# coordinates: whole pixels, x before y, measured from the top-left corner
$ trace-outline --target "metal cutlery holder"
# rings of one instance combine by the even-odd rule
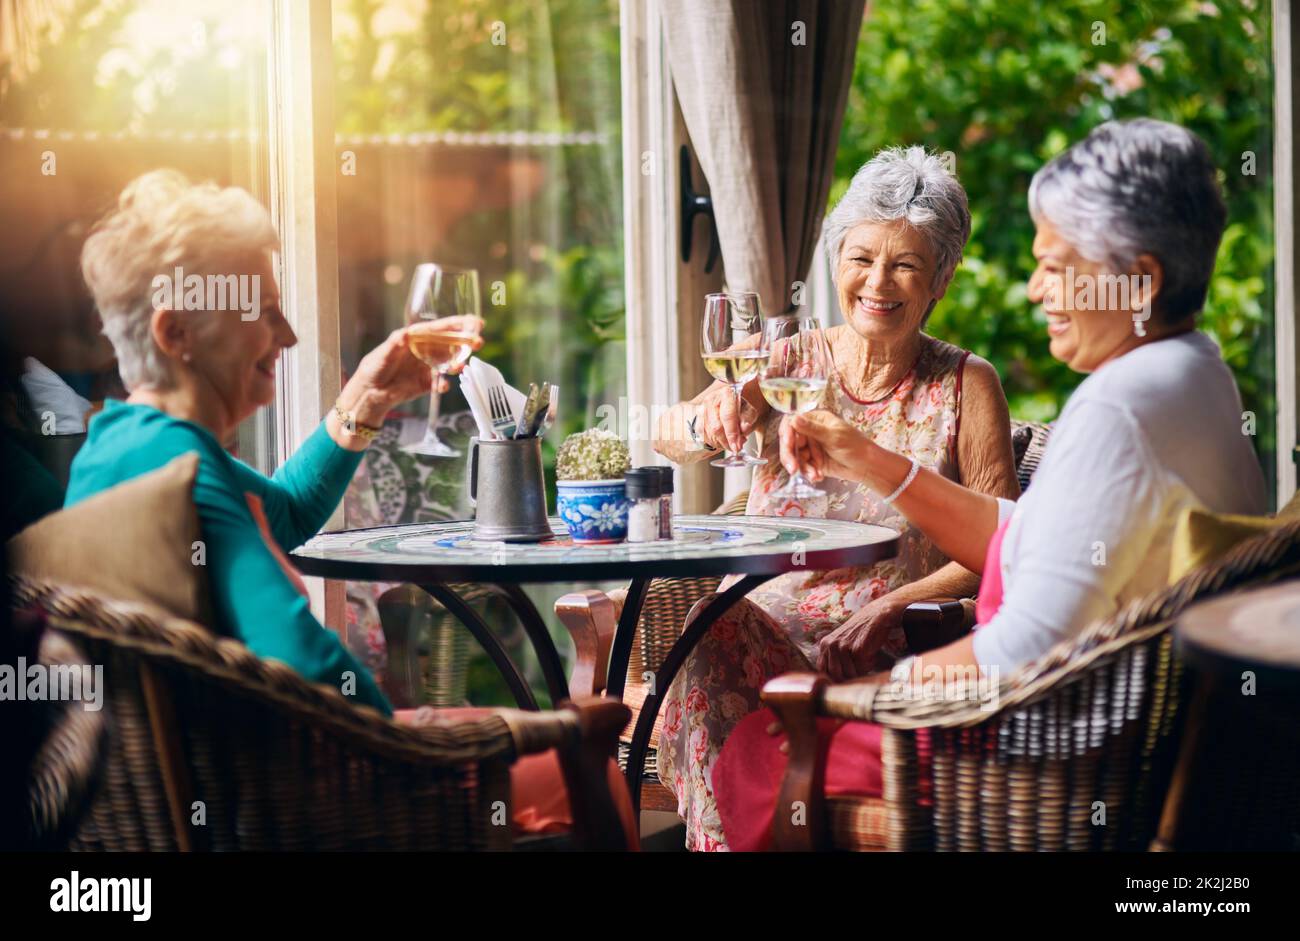
[[[486,540],[512,542],[538,542],[554,536],[548,520],[540,437],[483,441],[472,437],[469,467],[469,496],[475,507],[475,537]]]

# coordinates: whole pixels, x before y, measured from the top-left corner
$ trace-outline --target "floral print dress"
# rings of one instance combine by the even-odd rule
[[[688,849],[707,851],[727,849],[711,785],[712,769],[726,738],[744,716],[760,708],[759,693],[767,680],[788,671],[814,669],[817,642],[868,603],[945,565],[948,559],[916,528],[862,484],[827,477],[819,486],[828,493],[826,517],[889,526],[901,533],[898,555],[871,566],[815,572],[794,572],[778,576],[751,592],[718,620],[689,657],[665,698],[658,754],[660,782],[677,796],[679,814],[686,823]],[[841,378],[832,378],[824,404],[884,448],[915,458],[922,466],[958,481],[957,449],[962,373],[968,352],[923,334],[921,352],[912,368],[885,397],[869,403],[850,396]],[[761,431],[762,453],[769,463],[756,467],[746,512],[751,515],[771,515],[766,494],[785,484],[789,476],[780,464],[777,431],[782,416],[773,410]],[[887,640],[883,651],[895,659],[906,650],[901,629]]]

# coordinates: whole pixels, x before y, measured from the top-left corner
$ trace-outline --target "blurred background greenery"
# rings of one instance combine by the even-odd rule
[[[1038,167],[1107,119],[1148,116],[1176,122],[1203,136],[1215,158],[1230,214],[1201,326],[1218,340],[1242,390],[1244,408],[1257,414],[1256,445],[1271,482],[1273,476],[1274,422],[1271,14],[1264,0],[1054,0],[1049,5],[1021,0],[873,0],[864,23],[837,161],[832,201],[844,192],[854,171],[882,147],[915,143],[954,155],[957,175],[968,192],[974,226],[965,259],[927,327],[930,333],[983,355],[998,366],[1014,417],[1050,421],[1081,378],[1048,355],[1043,314],[1024,299],[1034,230],[1027,208],[1028,183]]]

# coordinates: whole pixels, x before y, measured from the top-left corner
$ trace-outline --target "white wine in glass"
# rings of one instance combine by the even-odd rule
[[[765,377],[760,380],[760,389],[765,398],[774,409],[785,414],[797,414],[811,411],[818,407],[827,387],[827,380],[818,378],[786,377]]]
[[[758,295],[753,293],[715,293],[706,296],[702,341],[702,357],[706,370],[717,380],[731,385],[736,395],[738,416],[744,409],[743,387],[757,376],[768,360]],[[743,449],[737,453],[725,452],[724,457],[710,462],[713,466],[737,468],[766,463],[766,459],[747,454]]]
[[[734,386],[738,384],[742,386],[754,378],[767,361],[767,354],[762,349],[746,349],[704,356],[703,361],[706,369],[713,378]]]
[[[759,376],[759,388],[772,409],[785,414],[796,414],[812,411],[822,404],[832,371],[831,358],[824,330],[817,319],[809,317],[791,317],[768,320],[764,330],[769,356]],[[786,506],[784,511],[775,515],[792,515],[804,502],[822,499],[826,494],[797,472],[784,486],[770,493],[769,497]]]
[[[469,360],[477,334],[445,330],[441,330],[432,323],[423,322],[411,326],[407,333],[407,345],[410,352],[436,372],[449,372],[462,365]]]
[[[412,354],[430,366],[438,376],[444,376],[467,360],[472,350],[473,334],[438,329],[433,322],[448,317],[469,315],[477,318],[480,314],[479,280],[477,270],[427,263],[417,266],[412,277],[406,310],[408,348]],[[428,420],[423,440],[402,448],[405,452],[436,457],[459,457],[461,452],[443,443],[437,436],[440,402],[439,383],[436,377],[431,390]]]

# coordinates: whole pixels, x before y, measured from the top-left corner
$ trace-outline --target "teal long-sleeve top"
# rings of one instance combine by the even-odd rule
[[[350,690],[348,674],[355,678],[355,698],[390,716],[392,708],[367,671],[346,650],[337,636],[313,617],[307,603],[264,540],[244,495],[249,492],[260,499],[273,538],[287,554],[318,531],[338,504],[363,455],[337,446],[323,423],[270,479],[228,454],[209,430],[149,406],[110,400],[89,425],[87,440],[73,462],[65,505],[70,506],[112,486],[157,469],[184,453],[197,452],[200,460],[193,493],[206,551],[206,564],[217,630],[240,640],[259,657],[279,660],[311,680]]]

